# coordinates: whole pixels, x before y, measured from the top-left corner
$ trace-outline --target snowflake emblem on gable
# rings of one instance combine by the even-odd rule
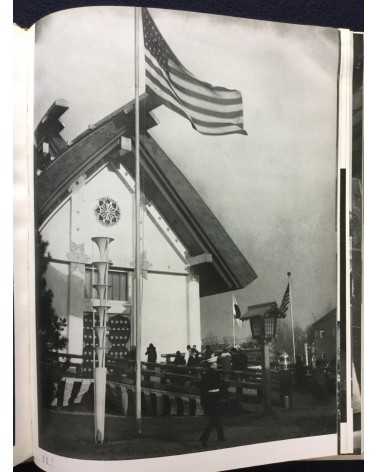
[[[120,217],[120,210],[119,206],[117,202],[111,198],[107,197],[103,197],[98,200],[98,203],[95,209],[95,215],[98,221],[102,224],[106,226],[110,226],[114,225],[119,221]]]

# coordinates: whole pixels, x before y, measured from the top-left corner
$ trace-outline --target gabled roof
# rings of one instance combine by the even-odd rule
[[[330,320],[330,319],[334,319],[336,323],[336,308],[335,308],[331,310],[312,323],[308,328],[308,330],[312,330],[317,328],[318,326],[322,325]]]
[[[200,295],[205,296],[243,288],[257,277],[254,271],[220,223],[191,184],[160,147],[156,141],[148,134],[148,129],[157,124],[149,112],[160,105],[151,97],[146,94],[140,97],[141,119],[140,143],[141,153],[141,177],[143,184],[143,191],[147,200],[152,202],[187,249],[190,257],[211,253],[212,261],[205,257],[204,263],[193,265],[193,270],[200,276]],[[120,163],[133,175],[135,171],[134,152],[120,152],[120,136],[134,137],[134,102],[130,102],[88,129],[74,140],[36,179],[36,192],[38,219],[40,225],[67,195],[71,184],[82,174],[90,175],[99,165],[110,161],[116,165]]]
[[[280,318],[280,311],[278,308],[277,304],[274,300],[273,302],[267,302],[248,306],[247,312],[243,315],[242,315],[241,319],[244,320],[250,319],[256,316],[260,316],[271,315],[273,314]]]

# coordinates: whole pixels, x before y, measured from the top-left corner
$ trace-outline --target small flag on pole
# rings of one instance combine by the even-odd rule
[[[233,311],[233,315],[234,319],[238,325],[238,326],[242,326],[241,313],[240,308],[238,304],[235,296],[232,297]]]
[[[242,97],[240,91],[212,85],[198,79],[182,65],[170,48],[155,24],[147,8],[142,8],[142,15],[145,51],[146,91],[158,97],[164,105],[186,118],[191,122],[193,128],[202,134],[209,135],[247,134],[243,127],[243,116]]]
[[[281,316],[285,319],[286,315],[290,301],[290,284],[288,283],[287,287],[283,296],[280,307]]]

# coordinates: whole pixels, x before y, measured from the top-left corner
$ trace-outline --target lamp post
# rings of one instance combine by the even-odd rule
[[[266,413],[271,413],[272,409],[272,391],[271,382],[270,359],[270,344],[276,335],[277,319],[281,315],[276,302],[270,302],[257,305],[249,306],[247,313],[243,317],[244,320],[249,319],[251,328],[252,338],[258,341],[262,348],[264,372],[264,409]]]
[[[98,304],[94,305],[94,309],[97,311],[98,319],[98,326],[93,326],[93,338],[97,335],[98,341],[97,354],[98,364],[94,371],[94,378],[95,382],[94,393],[95,427],[95,440],[96,444],[102,445],[104,441],[105,429],[106,381],[107,374],[106,363],[106,337],[107,313],[110,306],[108,303],[108,283],[109,257],[108,253],[110,244],[114,238],[106,237],[93,237],[92,240],[98,247],[100,256],[98,261],[93,262],[93,266],[97,269],[97,283],[93,284],[98,296]]]

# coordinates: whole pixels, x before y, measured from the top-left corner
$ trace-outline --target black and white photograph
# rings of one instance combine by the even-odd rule
[[[38,446],[47,452],[70,458],[109,461],[179,455],[285,440],[337,434],[337,187],[338,85],[340,38],[337,29],[270,22],[182,11],[108,6],[77,8],[48,15],[36,23],[34,59],[34,166],[36,333],[38,404]]]

